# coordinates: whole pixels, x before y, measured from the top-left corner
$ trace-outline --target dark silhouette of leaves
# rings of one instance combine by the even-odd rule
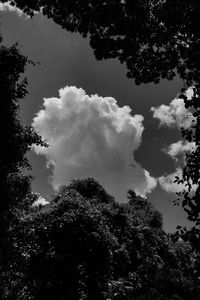
[[[117,58],[122,63],[126,65],[128,70],[127,76],[135,79],[136,84],[152,82],[157,83],[162,79],[172,80],[177,73],[188,84],[199,81],[200,75],[199,61],[200,53],[200,27],[199,23],[200,11],[200,5],[198,0],[186,1],[188,0],[179,0],[175,1],[171,0],[107,0],[103,1],[99,0],[74,0],[58,1],[36,0],[28,2],[24,0],[13,0],[11,3],[24,11],[28,15],[33,16],[35,12],[42,11],[43,14],[52,19],[64,29],[73,32],[78,32],[84,37],[89,37],[91,46],[97,59]]]
[[[0,239],[0,267],[1,273],[0,294],[2,293],[3,285],[2,276],[8,265],[12,249],[9,237],[9,226],[11,221],[14,216],[14,210],[16,205],[29,193],[31,188],[30,186],[31,176],[24,173],[24,171],[31,169],[26,156],[28,150],[30,150],[33,143],[38,144],[45,145],[35,131],[30,127],[22,124],[19,114],[19,101],[24,98],[27,93],[27,82],[26,78],[22,79],[22,76],[25,70],[26,65],[32,63],[29,59],[21,54],[20,53],[16,45],[9,48],[0,45],[0,86],[1,110],[0,133],[1,138],[0,157],[0,228],[1,232]]]
[[[54,299],[126,299],[149,299],[170,300],[176,297],[185,300],[190,299],[194,300],[198,298],[200,284],[195,272],[197,260],[189,242],[177,241],[176,237],[165,234],[162,228],[162,220],[161,216],[146,199],[137,196],[133,191],[129,191],[129,202],[122,204],[115,202],[93,178],[75,181],[67,187],[62,187],[50,204],[40,208],[25,209],[12,223],[11,230],[13,239],[15,258],[10,269],[6,284],[8,299]],[[89,190],[89,194],[82,195],[87,192],[86,186]],[[99,191],[103,191],[104,197],[102,195]],[[155,218],[157,222],[151,222]]]

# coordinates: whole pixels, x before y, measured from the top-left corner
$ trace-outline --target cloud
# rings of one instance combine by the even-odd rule
[[[175,172],[164,176],[159,177],[158,181],[160,185],[162,188],[163,189],[168,192],[175,193],[183,191],[183,190],[185,187],[185,185],[184,184],[180,184],[174,183],[175,177],[178,176],[180,178],[182,178],[182,172],[181,168],[178,167]]]
[[[68,184],[72,179],[93,177],[97,180],[112,194],[120,201],[124,200],[127,190],[131,188],[136,189],[137,193],[144,195],[150,192],[156,185],[156,180],[134,160],[133,153],[140,147],[143,130],[143,118],[140,114],[132,116],[130,107],[127,106],[119,107],[115,99],[111,97],[101,97],[97,95],[88,96],[83,89],[79,88],[66,86],[65,88],[59,90],[59,98],[44,98],[44,108],[38,112],[33,121],[33,126],[49,144],[49,148],[39,147],[35,147],[36,153],[45,155],[47,161],[47,165],[51,165],[53,170],[51,181],[54,189],[56,189],[61,185]]]
[[[34,207],[40,206],[44,206],[50,203],[44,198],[40,195],[39,195],[37,200],[35,201],[34,202],[32,205]]]
[[[22,10],[21,10],[15,6],[11,5],[10,2],[6,2],[4,3],[0,3],[0,11],[6,11],[15,12],[19,15],[17,16],[22,16],[24,14]]]
[[[196,119],[192,116],[191,109],[186,109],[183,99],[177,97],[171,101],[169,105],[162,105],[156,108],[152,106],[151,110],[153,113],[153,117],[159,120],[159,126],[175,127],[179,129],[182,127],[189,130],[194,123]],[[182,169],[185,165],[185,154],[194,151],[196,147],[194,142],[189,142],[182,140],[180,140],[171,144],[166,148],[165,147],[164,152],[168,155],[174,160],[176,168],[175,172],[167,175],[164,175],[158,178],[158,181],[160,185],[165,191],[174,193],[183,191],[186,185],[174,183],[175,175],[182,179]],[[191,86],[185,93],[189,101],[192,97],[194,92]],[[193,190],[194,191],[196,187],[194,185]]]
[[[185,153],[191,152],[196,149],[195,143],[184,142],[182,141],[178,141],[178,142],[171,144],[165,152],[174,160],[176,164],[176,168],[175,172],[172,173],[167,175],[164,175],[158,178],[158,182],[163,189],[168,192],[172,192],[174,193],[183,191],[185,187],[187,189],[184,184],[180,184],[174,183],[175,177],[177,176],[182,179],[182,169],[185,165]],[[193,185],[192,190],[193,192],[196,188],[196,185]]]
[[[188,187],[185,184],[181,183],[178,184],[174,182],[176,176],[178,176],[181,180],[182,176],[182,169],[179,167],[177,167],[175,172],[171,174],[164,176],[159,177],[158,180],[158,181],[160,185],[165,191],[173,193],[182,192],[184,189],[188,191]],[[191,188],[190,194],[193,194],[196,190],[198,186],[199,185],[193,184]]]
[[[195,143],[191,142],[192,143],[186,142],[185,142],[181,140],[171,144],[170,145],[166,150],[165,148],[165,153],[171,157],[175,162],[177,167],[176,166],[176,171],[170,174],[162,176],[158,178],[158,181],[160,185],[165,191],[174,193],[184,191],[182,190],[186,187],[185,186],[184,184],[180,184],[174,183],[175,177],[177,176],[182,179],[182,168],[180,168],[185,166],[185,153],[191,152],[196,149]]]
[[[139,191],[136,186],[135,191],[137,195],[137,193],[144,197],[146,197],[147,192],[148,193],[152,193],[151,192],[157,185],[157,180],[151,176],[150,177],[150,173],[146,170],[144,170],[144,174],[146,178],[146,181],[144,183],[144,191],[142,194],[141,189]]]
[[[151,110],[153,113],[153,117],[159,120],[160,122],[160,126],[175,127],[179,128],[184,127],[185,129],[191,127],[192,123],[195,119],[192,115],[190,110],[185,108],[184,100],[177,97],[175,99],[171,101],[169,105],[162,105],[158,107],[152,107]],[[190,100],[193,94],[193,89],[191,86],[186,92],[186,95]]]
[[[196,146],[194,142],[189,142],[181,140],[180,140],[176,142],[171,144],[170,145],[165,151],[168,155],[177,161],[178,161],[178,156],[183,156],[185,153],[190,152],[191,152],[196,149]]]

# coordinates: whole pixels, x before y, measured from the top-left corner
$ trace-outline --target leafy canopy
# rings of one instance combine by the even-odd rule
[[[171,300],[175,295],[180,296],[183,300],[190,299],[194,300],[199,291],[199,281],[195,274],[196,259],[191,247],[188,243],[178,241],[174,238],[165,234],[162,228],[162,217],[147,200],[136,195],[133,191],[129,191],[129,201],[125,204],[118,204],[93,178],[74,181],[71,185],[62,187],[50,204],[41,208],[32,206],[27,210],[21,211],[12,224],[11,229],[15,254],[7,283],[8,296],[14,299],[40,299],[104,299],[150,299]]]
[[[9,242],[9,236],[8,232],[10,221],[14,216],[13,212],[15,207],[30,191],[30,185],[31,177],[23,172],[30,168],[26,155],[27,151],[31,149],[32,144],[45,144],[34,130],[29,126],[23,125],[19,114],[19,109],[20,101],[24,98],[27,93],[27,79],[22,77],[26,66],[32,62],[20,53],[16,45],[9,48],[0,44],[0,90],[1,108],[0,131],[1,140],[0,155],[0,226],[1,230],[0,241],[0,268],[8,263],[8,259],[11,248]]]
[[[199,63],[197,58],[200,56],[200,27],[199,23],[200,11],[200,4],[198,0],[107,0],[68,0],[64,1],[60,0],[36,0],[32,1],[18,0],[13,0],[11,3],[24,11],[28,15],[33,16],[35,12],[40,11],[49,18],[51,18],[65,29],[72,32],[78,32],[84,37],[89,36],[91,46],[97,59],[117,58],[120,62],[126,64],[128,71],[127,76],[135,79],[136,84],[152,82],[158,83],[162,79],[167,79],[172,80],[177,73],[188,84],[199,81],[200,75]]]

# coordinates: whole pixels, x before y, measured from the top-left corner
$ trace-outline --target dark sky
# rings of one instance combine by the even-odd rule
[[[169,103],[176,95],[180,91],[181,83],[177,78],[172,82],[163,81],[157,85],[152,84],[136,86],[133,81],[126,77],[126,68],[116,60],[96,61],[87,39],[83,39],[79,34],[71,34],[63,30],[57,25],[40,15],[36,15],[33,19],[26,19],[24,15],[20,17],[14,12],[1,12],[1,13],[1,29],[4,45],[11,45],[18,41],[22,53],[26,55],[33,60],[41,63],[34,67],[28,67],[26,74],[29,82],[29,94],[22,106],[22,115],[24,122],[30,124],[35,114],[42,108],[43,98],[54,97],[58,97],[58,90],[66,85],[80,87],[84,89],[88,95],[93,94],[98,94],[104,97],[110,96],[115,98],[119,106],[129,105],[132,108],[133,114],[141,114],[144,118],[144,131],[141,145],[135,154],[136,161],[144,168],[150,172],[151,176],[155,177],[174,172],[175,168],[173,160],[160,149],[174,142],[180,138],[179,132],[175,129],[159,128],[158,121],[153,118],[150,109],[151,107]],[[153,203],[163,214],[165,229],[170,231],[175,229],[176,225],[188,223],[181,208],[173,207],[172,200],[176,198],[175,194],[166,192],[158,186],[148,197]],[[51,174],[51,169],[45,167],[45,157],[34,154],[29,155],[33,168],[33,173],[36,178],[33,184],[33,189],[47,198],[49,194],[53,193],[52,187],[48,182],[48,178]]]

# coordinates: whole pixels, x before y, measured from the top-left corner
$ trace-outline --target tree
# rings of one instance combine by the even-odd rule
[[[32,207],[25,215],[21,210],[19,220],[13,223],[12,236],[14,237],[13,244],[15,244],[16,250],[17,263],[14,275],[18,272],[18,277],[16,285],[16,290],[12,287],[8,288],[9,292],[9,297],[13,296],[14,300],[20,298],[25,293],[23,300],[28,298],[28,292],[32,297],[31,299],[106,299],[104,293],[106,293],[108,279],[111,275],[112,271],[112,253],[115,246],[116,242],[106,223],[106,220],[98,206],[94,198],[85,198],[73,188],[62,188],[51,204],[40,209]],[[80,180],[77,184],[77,190],[80,186]]]
[[[200,174],[200,100],[200,85],[196,85],[193,89],[193,97],[189,100],[184,93],[180,96],[185,102],[185,106],[191,110],[193,118],[194,118],[192,126],[189,128],[182,128],[181,131],[183,139],[189,142],[194,142],[195,146],[191,153],[186,154],[185,165],[183,171],[182,177],[177,177],[175,182],[180,183],[186,185],[182,192],[178,193],[179,199],[183,200],[182,201],[182,205],[188,216],[188,219],[194,222],[194,225],[191,230],[184,229],[180,227],[180,231],[181,235],[191,240],[196,249],[200,250],[200,244],[199,240],[200,234]]]
[[[129,201],[125,204],[118,204],[93,178],[75,181],[67,187],[63,187],[49,204],[41,208],[32,206],[28,209],[20,210],[17,218],[12,222],[11,230],[15,251],[6,285],[6,299],[74,299],[134,299],[138,300],[145,299],[171,300],[175,294],[185,300],[190,299],[194,300],[199,291],[199,283],[195,276],[195,270],[194,263],[196,259],[189,244],[184,242],[177,241],[172,237],[165,234],[162,228],[162,217],[147,200],[137,196],[133,191],[129,191]]]
[[[200,31],[199,25],[200,5],[198,0],[189,1],[185,0],[107,0],[103,1],[97,0],[56,1],[38,0],[32,1],[28,3],[24,0],[13,0],[11,3],[24,11],[28,15],[33,16],[35,12],[41,11],[43,14],[52,19],[63,28],[72,32],[79,32],[84,37],[89,36],[91,46],[97,59],[116,58],[122,63],[126,64],[128,71],[128,77],[134,78],[137,84],[151,82],[157,83],[162,79],[167,79],[171,80],[178,73],[180,77],[188,83],[199,81],[199,65],[196,57],[199,57]]]
[[[31,149],[32,144],[45,145],[35,131],[29,126],[23,125],[19,114],[19,101],[24,98],[27,92],[27,82],[26,78],[22,79],[22,74],[24,73],[26,65],[32,63],[29,59],[21,54],[20,53],[16,45],[8,48],[0,44],[0,80],[1,110],[0,133],[1,138],[0,157],[0,227],[1,231],[0,242],[0,263],[1,273],[7,266],[10,253],[12,247],[9,243],[9,226],[12,218],[14,218],[14,208],[30,191],[30,186],[31,176],[23,172],[30,168],[26,155],[27,151]]]

